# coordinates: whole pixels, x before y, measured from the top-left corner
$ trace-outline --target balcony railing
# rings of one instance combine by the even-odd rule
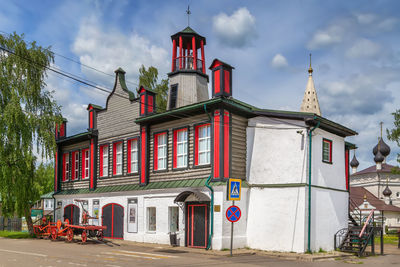
[[[194,57],[192,56],[183,56],[181,57],[177,57],[174,63],[174,70],[194,70]],[[202,71],[202,64],[203,64],[202,60],[197,58],[197,61],[196,70],[201,71]],[[182,63],[180,66],[180,61],[182,58]]]

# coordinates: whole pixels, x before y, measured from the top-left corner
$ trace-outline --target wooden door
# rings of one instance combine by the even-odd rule
[[[199,248],[206,248],[207,244],[208,236],[208,204],[189,204],[188,202],[186,209],[187,216],[186,225],[186,246],[190,247]]]
[[[119,239],[123,239],[123,220],[124,210],[122,206],[118,204],[114,203],[111,203],[104,206],[103,205],[102,212],[102,224],[103,226],[107,226],[107,228],[104,232],[104,237],[108,238]]]
[[[70,224],[77,225],[79,224],[80,212],[80,208],[77,206],[73,204],[69,204],[71,205],[67,205],[64,209],[64,222],[67,218],[69,220]]]

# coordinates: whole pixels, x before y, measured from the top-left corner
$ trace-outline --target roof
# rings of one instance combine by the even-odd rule
[[[391,170],[396,167],[390,164],[382,163],[382,168],[381,170],[377,170],[376,167],[376,165],[373,165],[367,168],[353,174],[351,176],[361,175],[371,173],[391,173]]]
[[[183,30],[182,29],[181,33],[188,33],[199,34],[190,27],[188,26]]]
[[[135,96],[133,92],[129,90],[126,84],[125,79],[125,73],[126,73],[122,68],[118,68],[115,72],[120,84],[122,89],[126,92],[127,92],[129,96],[129,100],[132,101],[135,99]],[[114,92],[115,88],[114,88],[113,92],[110,95]]]
[[[95,109],[100,110],[104,110],[102,109],[104,108],[99,105],[94,104],[90,103],[89,104],[87,108],[88,110],[90,107],[90,106]]]
[[[54,195],[63,195],[84,194],[88,194],[105,193],[112,192],[133,191],[137,191],[155,189],[183,188],[190,187],[201,187],[205,186],[205,183],[208,178],[200,178],[196,179],[179,180],[169,181],[165,181],[151,182],[145,186],[142,186],[138,184],[134,184],[111,186],[98,187],[94,190],[90,191],[89,188],[75,189],[64,190],[57,193]],[[217,186],[226,185],[225,180],[220,182],[211,182],[210,185],[213,186]],[[242,185],[244,187],[248,187],[247,183],[243,180]]]
[[[377,210],[382,211],[387,211],[400,212],[400,208],[396,206],[390,205],[385,204],[385,202],[379,199],[374,195],[366,189],[363,187],[350,187],[350,199],[358,206],[362,205],[364,202],[364,195],[366,195],[366,199],[372,206],[376,207]]]
[[[84,132],[82,133],[77,134],[61,139],[57,140],[56,143],[59,144],[67,145],[71,143],[74,143],[82,141],[90,140],[93,134],[92,132]]]
[[[50,191],[52,192],[49,192],[40,196],[41,199],[52,198],[53,198],[54,191]]]

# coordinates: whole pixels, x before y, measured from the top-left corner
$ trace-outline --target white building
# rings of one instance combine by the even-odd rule
[[[229,248],[231,224],[225,217],[226,210],[232,203],[228,201],[226,183],[229,178],[242,179],[241,200],[234,202],[242,211],[240,220],[234,225],[234,248],[248,247],[257,249],[300,252],[333,249],[333,235],[347,225],[348,205],[348,169],[350,144],[345,142],[345,136],[356,135],[354,131],[313,113],[319,107],[310,66],[308,82],[301,112],[260,109],[232,98],[232,67],[216,58],[210,66],[212,79],[212,98],[208,98],[207,83],[209,78],[206,72],[204,54],[205,38],[188,27],[172,37],[173,50],[167,111],[157,111],[154,92],[143,87],[135,94],[128,89],[125,83],[125,72],[121,69],[116,70],[114,90],[108,97],[106,107],[89,104],[89,131],[73,136],[66,136],[66,122],[58,128],[56,136],[58,148],[56,157],[55,196],[58,209],[57,219],[79,223],[82,212],[75,199],[84,200],[85,209],[98,218],[90,223],[106,225],[105,236],[141,242],[170,243],[170,232],[177,233],[178,245],[190,247],[220,249]],[[307,105],[307,94],[315,95],[313,105]]]

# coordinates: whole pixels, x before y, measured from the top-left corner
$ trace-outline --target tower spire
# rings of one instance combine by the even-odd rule
[[[380,122],[380,139],[382,139],[382,132],[383,126],[383,122]]]
[[[309,75],[307,84],[303,99],[300,110],[302,112],[307,112],[316,114],[320,116],[321,116],[321,113],[319,104],[316,90],[314,84],[312,75],[313,71],[311,63],[311,53],[309,54],[310,58],[310,63],[308,71]]]
[[[191,12],[190,9],[190,5],[188,5],[188,7],[186,11],[186,13],[188,17],[188,28],[190,25],[190,16]]]

